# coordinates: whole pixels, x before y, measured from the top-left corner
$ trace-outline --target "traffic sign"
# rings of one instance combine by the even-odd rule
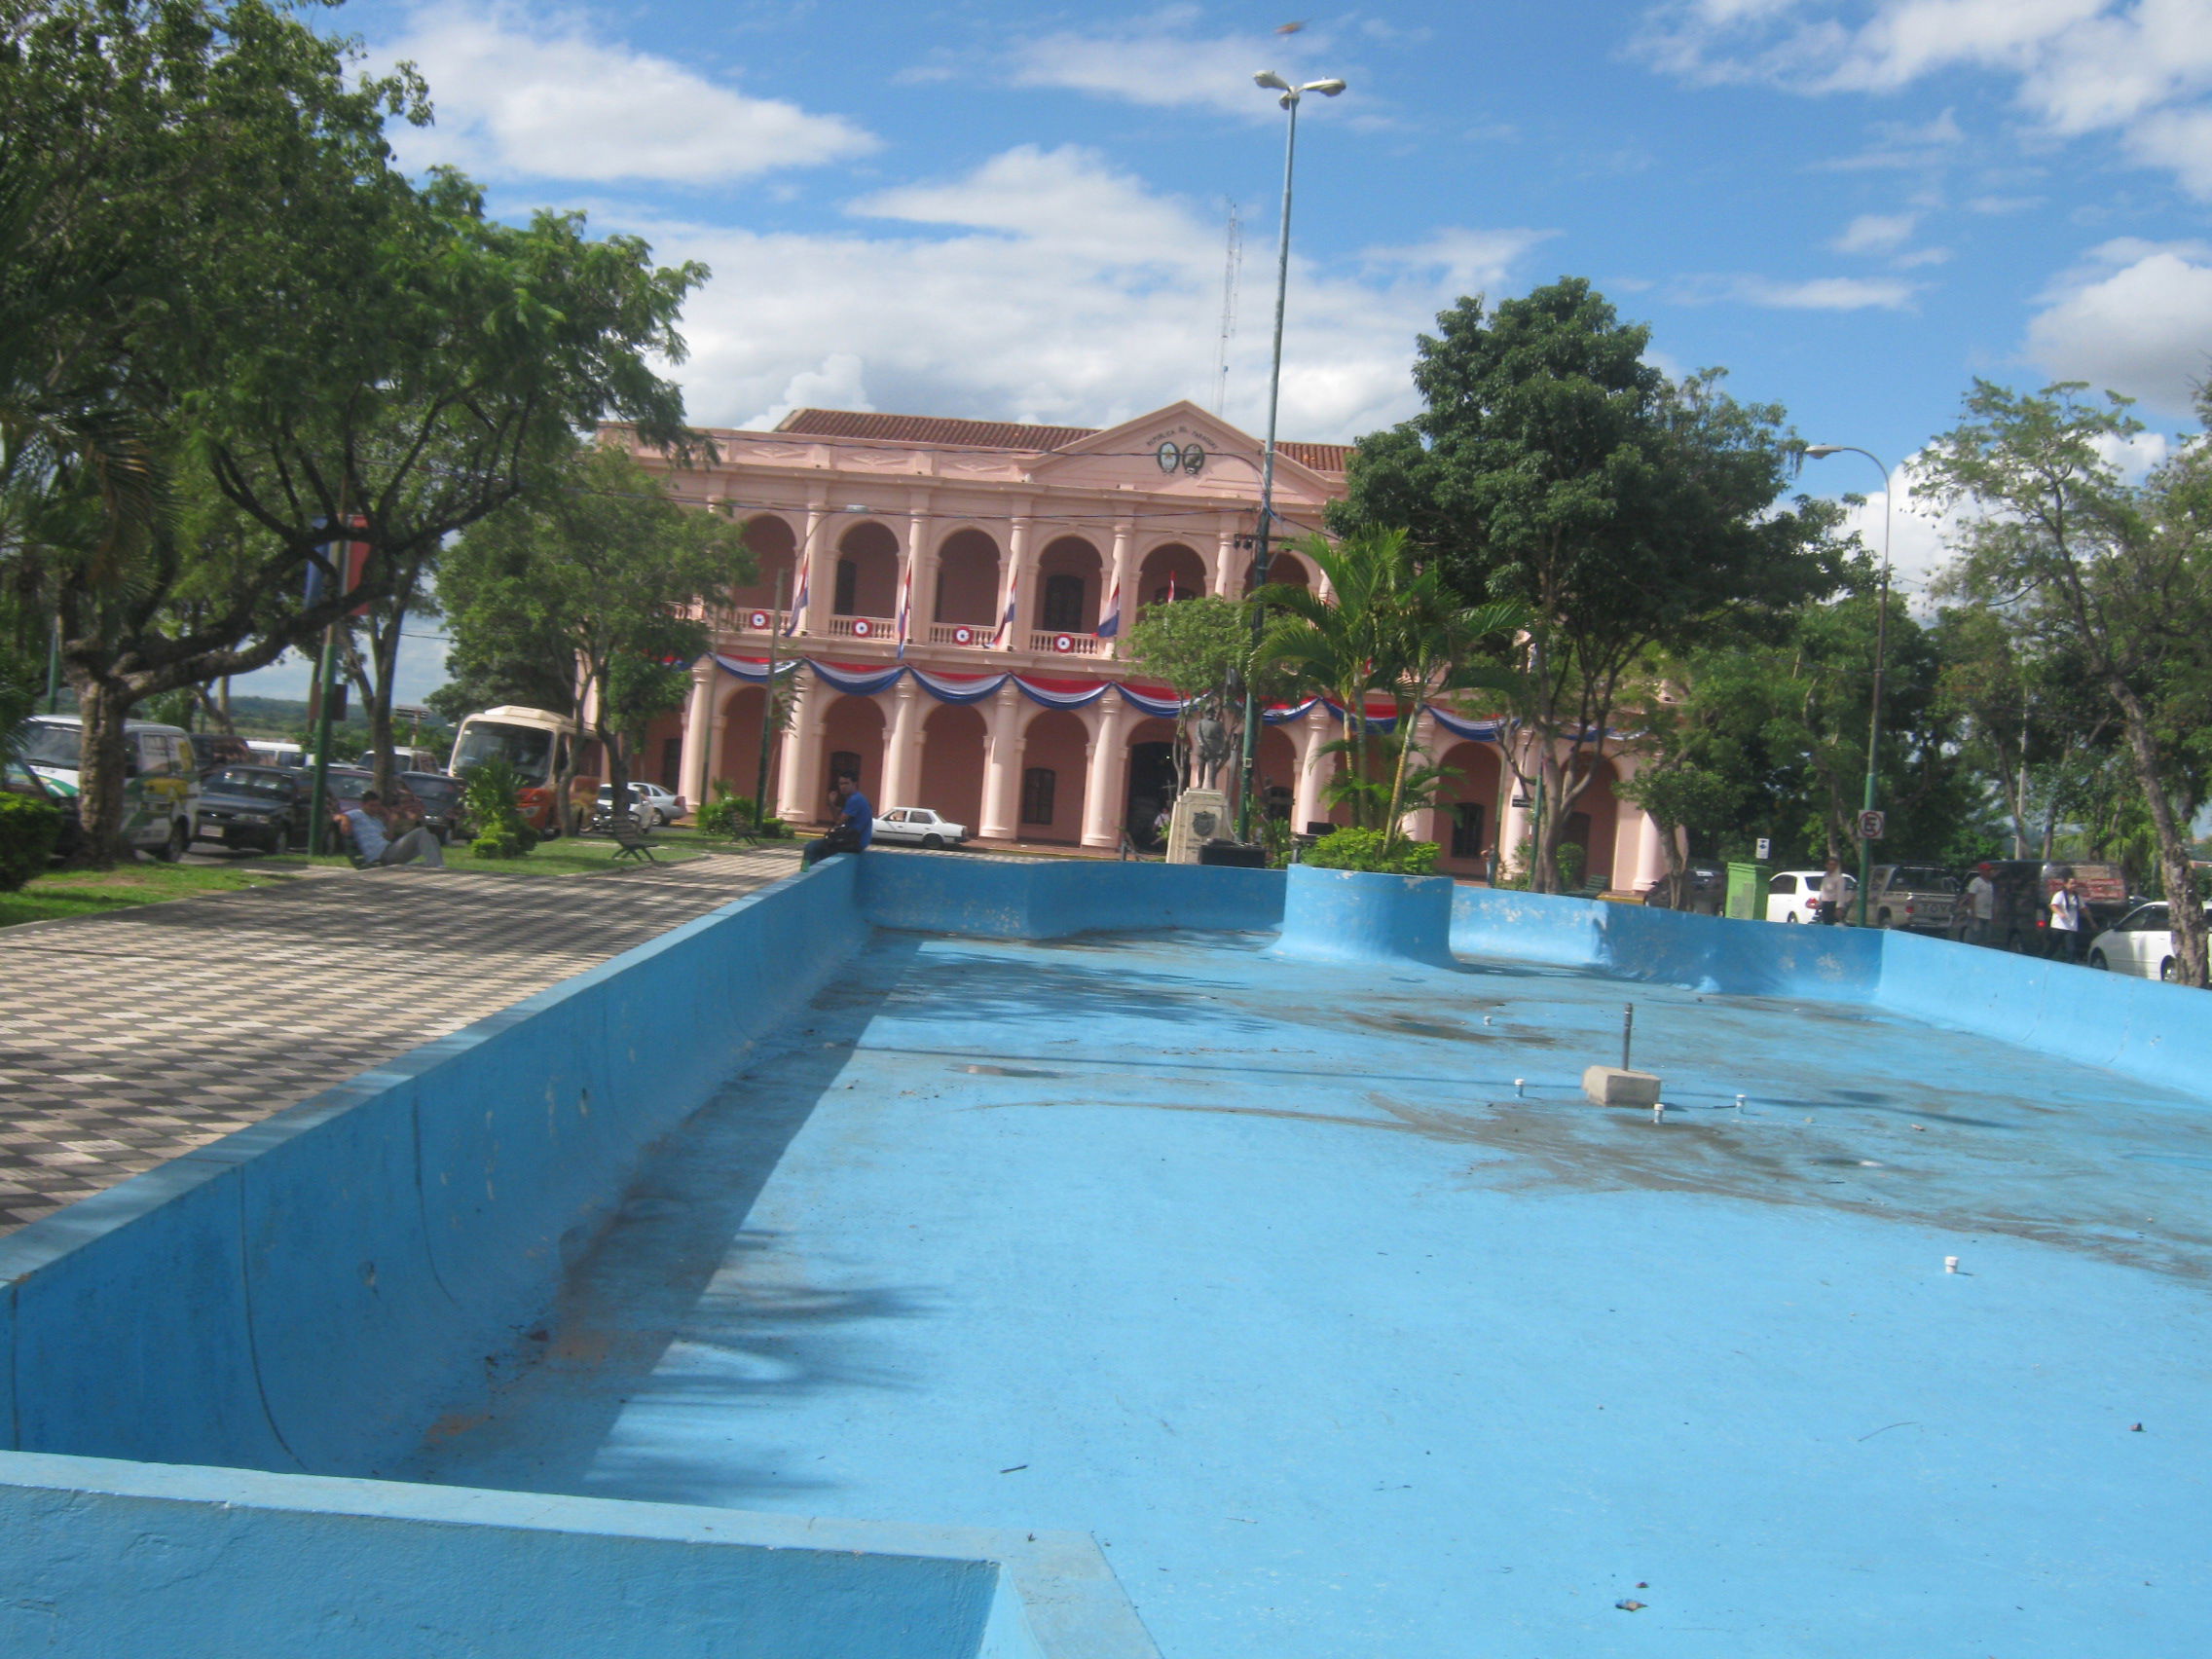
[[[1869,841],[1882,839],[1885,832],[1885,813],[1880,810],[1864,810],[1859,816],[1859,831],[1862,839]]]
[[[1754,859],[1759,862],[1766,862],[1771,856],[1771,838],[1762,836],[1756,838],[1754,844]]]

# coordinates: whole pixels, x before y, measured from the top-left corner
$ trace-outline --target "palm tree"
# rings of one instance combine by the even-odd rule
[[[1347,756],[1347,775],[1334,788],[1352,804],[1354,822],[1396,839],[1409,797],[1442,779],[1439,768],[1413,768],[1413,722],[1423,700],[1446,690],[1483,688],[1510,692],[1516,681],[1511,671],[1482,659],[1485,645],[1525,625],[1525,612],[1514,603],[1463,606],[1435,568],[1416,563],[1406,531],[1368,528],[1334,545],[1315,535],[1297,550],[1323,572],[1335,594],[1331,601],[1307,588],[1271,583],[1252,597],[1278,614],[1263,636],[1259,656],[1338,704],[1345,712],[1346,737],[1334,746]],[[1387,689],[1397,714],[1394,735],[1378,745],[1365,715],[1367,692]],[[1371,775],[1376,748],[1392,759],[1389,787]],[[1380,826],[1361,822],[1380,815]]]

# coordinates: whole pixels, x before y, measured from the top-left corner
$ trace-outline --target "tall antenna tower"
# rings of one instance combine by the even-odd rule
[[[1230,348],[1235,328],[1236,292],[1241,261],[1241,227],[1238,207],[1233,201],[1229,205],[1226,239],[1225,264],[1215,377],[1213,410],[1218,416],[1225,402],[1230,366]]]

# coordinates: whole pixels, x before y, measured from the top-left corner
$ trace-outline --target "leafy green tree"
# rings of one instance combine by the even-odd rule
[[[0,341],[0,365],[52,341],[91,341],[73,359],[98,367],[78,402],[117,442],[80,443],[51,419],[32,505],[5,549],[11,583],[62,622],[64,665],[86,721],[84,813],[95,852],[115,853],[127,713],[146,697],[259,667],[397,587],[446,537],[526,492],[580,427],[619,415],[655,439],[683,444],[680,395],[647,359],[682,356],[673,322],[700,269],[656,270],[635,239],[588,240],[577,217],[541,214],[525,227],[491,221],[473,185],[444,172],[418,189],[391,166],[382,125],[388,114],[427,119],[421,86],[410,74],[353,79],[354,50],[262,0],[0,0],[0,129],[33,209],[25,248],[0,268],[0,285],[50,283],[73,247],[101,249],[101,281],[64,294],[38,342]],[[310,568],[330,571],[328,526],[351,520],[374,552],[362,582],[305,598]],[[37,311],[20,290],[0,305],[0,328]]]
[[[1216,595],[1147,606],[1128,636],[1129,656],[1141,676],[1166,685],[1179,695],[1175,745],[1179,765],[1187,756],[1187,726],[1191,711],[1209,706],[1217,710],[1235,744],[1240,742],[1243,688],[1252,661],[1250,613],[1244,603]]]
[[[1348,498],[1331,512],[1336,527],[1410,526],[1413,546],[1471,602],[1513,601],[1526,608],[1528,681],[1520,712],[1529,740],[1507,754],[1516,777],[1544,802],[1534,849],[1533,882],[1553,887],[1557,847],[1572,805],[1598,772],[1601,744],[1641,662],[1654,645],[1683,652],[1720,635],[1745,611],[1780,612],[1838,587],[1837,507],[1802,497],[1785,501],[1795,446],[1777,407],[1738,404],[1720,390],[1720,371],[1706,371],[1676,385],[1645,359],[1649,330],[1624,323],[1584,279],[1567,278],[1489,310],[1480,299],[1462,299],[1419,345],[1415,381],[1425,410],[1407,424],[1362,438],[1347,468]]]
[[[1924,452],[1917,484],[1951,508],[1956,560],[1945,574],[1948,591],[2006,611],[2022,641],[2045,654],[2074,658],[2118,719],[2139,797],[2149,817],[2165,893],[2193,892],[2188,827],[2196,804],[2188,782],[2200,751],[2200,727],[2175,714],[2194,714],[2212,634],[2212,466],[2201,443],[2186,447],[2141,486],[2126,484],[2112,457],[2144,429],[2123,398],[2108,393],[2102,407],[2085,400],[2083,384],[2062,382],[2031,396],[1977,380],[1965,400],[1966,421]],[[2178,975],[2191,984],[2207,984],[2206,925],[2197,906],[2177,903],[2173,911]],[[2212,395],[2199,412],[2212,416]]]
[[[1330,697],[1345,711],[1346,736],[1328,747],[1347,757],[1346,769],[1331,786],[1331,798],[1351,803],[1355,827],[1378,829],[1387,843],[1396,838],[1411,798],[1425,801],[1443,776],[1435,766],[1413,764],[1419,749],[1415,731],[1417,710],[1430,697],[1479,687],[1506,695],[1519,686],[1519,678],[1482,655],[1524,621],[1522,607],[1510,602],[1468,607],[1444,581],[1436,566],[1420,564],[1404,530],[1358,529],[1337,546],[1316,535],[1299,548],[1329,578],[1331,598],[1300,586],[1269,585],[1253,599],[1277,613],[1262,639],[1259,657],[1309,690]],[[1378,688],[1391,695],[1395,716],[1391,732],[1373,731],[1364,716],[1367,692]]]
[[[631,748],[652,717],[682,706],[689,663],[707,651],[712,638],[704,613],[754,575],[740,527],[679,502],[662,478],[620,448],[588,444],[571,452],[558,487],[533,496],[471,528],[445,557],[440,590],[457,640],[495,657],[522,643],[559,641],[562,660],[575,664],[576,700],[607,758],[608,778],[620,800],[630,780]],[[565,817],[571,806],[574,754],[556,793]]]

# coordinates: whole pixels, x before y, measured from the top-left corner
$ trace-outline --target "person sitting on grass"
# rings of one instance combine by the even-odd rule
[[[837,820],[822,837],[808,846],[802,856],[803,864],[807,868],[824,859],[838,853],[860,854],[872,841],[873,817],[871,804],[860,791],[856,780],[848,775],[840,775],[833,784],[831,797]]]
[[[387,805],[376,791],[364,792],[354,806],[343,809],[339,817],[351,835],[364,863],[371,866],[395,866],[418,861],[426,867],[444,867],[443,848],[432,833],[420,823],[420,813],[410,814],[397,807]]]

